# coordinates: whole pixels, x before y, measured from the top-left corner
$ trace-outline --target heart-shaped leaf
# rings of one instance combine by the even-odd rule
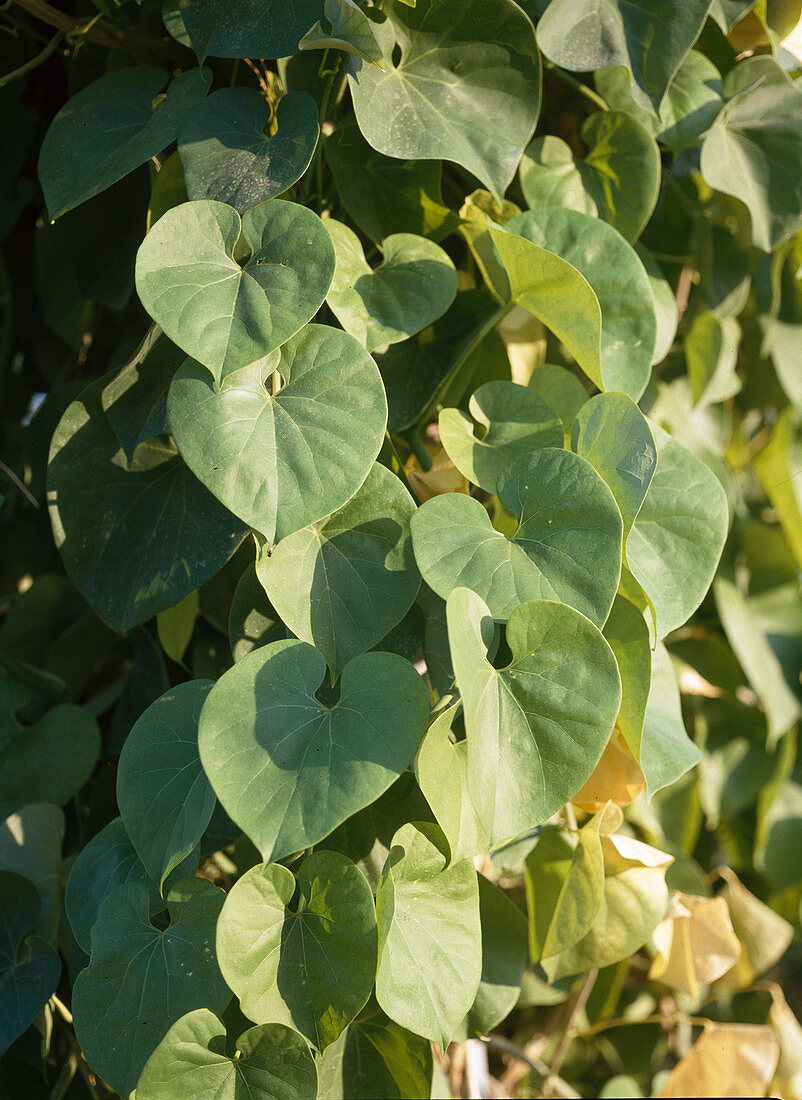
[[[439,413],[439,427],[441,440],[449,456],[457,467],[471,482],[490,493],[495,493],[500,474],[516,459],[542,447],[561,447],[563,443],[563,423],[541,397],[526,387],[511,382],[493,381],[481,386],[471,397],[468,406],[470,417],[457,409],[445,408]]]
[[[802,92],[779,64],[769,57],[754,57],[737,65],[727,77],[724,87],[727,102],[709,131],[702,146],[701,171],[706,182],[719,190],[735,196],[748,206],[751,217],[753,242],[759,249],[769,252],[802,228],[802,151],[798,139],[802,121]]]
[[[247,211],[242,217],[231,207],[217,201],[207,200],[185,203],[166,212],[149,232],[138,252],[136,266],[136,289],[146,309],[173,342],[211,371],[217,383],[235,371],[265,357],[299,331],[318,310],[331,283],[334,267],[334,250],[319,216],[297,204],[277,199]],[[241,250],[248,256],[241,264],[235,256]]]
[[[317,1095],[317,1070],[307,1044],[295,1030],[278,1023],[264,1024],[244,1031],[236,1041],[236,1055],[232,1058],[225,1053],[227,1047],[226,1028],[214,1014],[206,1009],[197,1009],[185,1015],[171,1027],[146,1064],[136,1088],[136,1100],[161,1100],[168,1095],[173,1100],[197,1100],[201,1097],[213,1097],[217,1100],[235,1100],[246,1095],[251,1100],[304,1100]]]
[[[513,0],[465,0],[456,6],[449,0],[430,0],[425,4],[392,3],[385,21],[374,28],[389,68],[384,72],[355,58],[348,58],[348,74],[356,116],[364,136],[375,149],[390,157],[452,160],[471,171],[500,199],[513,177],[521,155],[538,118],[540,106],[540,60],[531,21]],[[390,64],[396,45],[402,56]]]
[[[219,799],[234,821],[243,828],[268,862],[317,843],[358,810],[374,801],[408,767],[426,727],[428,704],[426,685],[408,662],[393,654],[372,652],[358,657],[345,666],[339,683],[339,700],[328,707],[315,696],[327,672],[323,655],[304,642],[290,640],[271,643],[247,655],[219,679],[202,710],[199,733],[200,757]]]
[[[559,255],[581,273],[593,289],[601,308],[601,358],[599,371],[594,373],[579,359],[580,366],[602,390],[620,390],[637,402],[645,388],[649,378],[657,331],[652,295],[647,275],[637,254],[618,232],[604,222],[574,210],[549,207],[522,213],[505,222],[505,229]]]
[[[312,96],[300,91],[289,92],[280,99],[275,114],[275,133],[265,133],[271,121],[271,109],[263,95],[251,89],[231,86],[214,92],[185,119],[178,136],[178,146],[188,198],[192,200],[217,200],[228,204],[241,213],[282,193],[301,177],[309,165],[317,143],[319,130],[317,108]]]
[[[602,631],[615,656],[622,682],[622,701],[617,723],[635,759],[639,762],[644,720],[652,676],[652,651],[648,626],[641,610],[622,595],[618,594]]]
[[[591,463],[612,491],[623,519],[625,535],[629,531],[642,505],[657,466],[657,452],[648,422],[633,401],[624,394],[614,392],[595,396],[578,410],[572,428],[572,446],[579,455]]]
[[[194,680],[176,686],[149,706],[134,725],[123,746],[117,772],[117,799],[125,828],[147,872],[161,889],[166,877],[198,844],[213,812],[215,796],[201,766],[198,750],[197,732],[200,712],[212,686],[209,680]]]
[[[633,96],[647,109],[659,107],[669,83],[701,31],[710,7],[710,0],[687,0],[680,9],[671,9],[671,35],[664,34],[665,9],[659,0],[553,0],[538,23],[538,44],[546,56],[557,65],[572,71],[589,71],[615,65],[626,67],[631,75]]]
[[[201,1007],[221,1013],[231,996],[220,973],[214,949],[215,928],[225,895],[205,879],[186,879],[171,890],[169,899],[170,925],[161,932],[150,923],[147,888],[134,882],[117,888],[104,900],[92,933],[91,963],[79,974],[72,989],[76,1036],[91,1067],[125,1098],[135,1088],[144,1065],[172,1025],[185,1014]]]
[[[231,604],[228,623],[229,642],[235,663],[254,649],[273,641],[286,639],[287,629],[275,609],[269,601],[262,585],[257,577],[255,568],[252,563],[246,568],[237,584]]]
[[[333,1042],[367,1002],[375,979],[378,939],[373,897],[366,879],[350,860],[336,852],[314,851],[300,865],[297,881],[291,872],[279,864],[262,864],[248,870],[230,890],[218,923],[217,946],[221,969],[230,986],[239,998],[245,1015],[257,1022],[279,1021],[295,1027],[320,1051]]]
[[[424,329],[447,311],[457,294],[457,274],[450,257],[435,243],[423,237],[404,233],[395,234],[382,241],[383,262],[374,271],[366,261],[360,241],[356,234],[344,224],[330,218],[324,222],[332,240],[336,256],[336,268],[326,301],[345,329],[354,336],[370,351],[381,346],[398,342]]]
[[[97,833],[78,854],[70,870],[64,897],[65,910],[78,946],[88,955],[91,949],[91,933],[103,902],[117,887],[130,883],[143,885],[148,893],[150,914],[160,913],[165,907],[165,903],[154,880],[148,874],[129,837],[121,818],[117,817]],[[166,878],[163,889],[167,894],[169,887],[184,878],[193,876],[198,867],[198,853],[195,849]]]
[[[525,915],[506,893],[483,875],[478,874],[480,916],[482,929],[482,973],[478,991],[465,1023],[465,1037],[478,1037],[491,1031],[507,1017],[520,997],[522,984],[528,961],[527,924]]]
[[[209,87],[209,72],[196,69],[179,75],[170,85],[163,102],[156,104],[167,78],[164,70],[153,66],[135,66],[118,69],[103,76],[73,96],[55,117],[43,141],[39,161],[39,174],[50,218],[54,220],[111,185],[158,154],[175,139],[184,118],[205,96]]]
[[[374,361],[352,336],[330,327],[311,325],[281,347],[265,368],[258,363],[229,377],[217,393],[207,372],[190,361],[175,376],[168,399],[168,415],[176,443],[191,469],[227,507],[261,533],[270,544],[340,509],[356,492],[366,478],[383,443],[387,412],[383,385]]]
[[[376,978],[376,997],[383,1010],[397,1022],[440,1044],[444,1051],[452,1035],[473,1004],[481,977],[481,934],[477,874],[470,860],[464,859],[447,866],[447,844],[438,826],[406,824],[395,834],[377,892],[376,906],[379,934],[379,963]]]
[[[18,873],[30,881],[38,890],[41,905],[34,927],[35,935],[53,945],[57,943],[61,914],[62,892],[62,848],[65,832],[65,816],[61,809],[49,803],[32,803],[23,807],[0,823],[0,869]]]
[[[613,730],[621,699],[621,685],[613,652],[594,625],[572,608],[555,602],[534,600],[515,608],[506,627],[506,641],[513,658],[507,667],[497,671],[487,658],[494,627],[485,602],[464,587],[453,592],[447,603],[449,637],[457,684],[463,700],[467,738],[469,793],[493,846],[502,844],[541,824],[566,803],[589,778]]]
[[[0,1002],[4,1006],[0,1018],[0,1056],[32,1024],[58,985],[61,972],[61,961],[56,951],[45,941],[32,934],[42,905],[37,888],[26,878],[9,870],[0,870]]]
[[[589,463],[568,451],[548,447],[515,461],[501,476],[497,493],[502,504],[520,520],[512,541],[493,528],[485,508],[474,498],[450,492],[425,501],[412,518],[411,527],[416,560],[425,582],[444,599],[457,587],[469,587],[487,601],[494,619],[507,620],[518,605],[528,599],[557,599],[577,608],[599,626],[604,623],[618,587],[621,563],[622,520],[611,491]]]
[[[323,10],[323,0],[294,0],[290,8],[283,0],[178,0],[177,6],[193,49],[201,60],[208,56],[221,57],[274,59],[290,56],[296,52],[300,38],[321,17]]]
[[[282,540],[268,557],[265,551],[257,558],[256,572],[271,602],[286,625],[299,638],[318,647],[335,677],[349,660],[373,647],[403,618],[414,600],[421,582],[412,550],[409,522],[417,506],[397,476],[376,463],[359,491],[344,507],[322,522],[300,530]]]
[[[647,781],[647,797],[674,783],[701,760],[701,752],[688,736],[683,719],[679,687],[671,659],[664,645],[658,643],[652,655],[651,682],[644,718],[642,735],[635,756]]]
[[[303,37],[298,44],[298,50],[333,48],[343,50],[376,65],[381,69],[385,69],[381,48],[379,44],[371,21],[354,0],[325,0],[323,20],[319,20]]]
[[[174,604],[215,574],[224,564],[243,537],[245,526],[220,504],[192,474],[170,443],[160,436],[140,444],[129,464],[101,403],[110,377],[106,376],[91,384],[67,409],[52,438],[48,471],[48,499],[55,540],[70,578],[107,625],[122,633]]]
[[[658,639],[684,624],[701,602],[712,580],[728,531],[728,509],[726,496],[720,482],[708,466],[660,428],[652,423],[651,430],[657,447],[658,465],[636,520],[627,538],[627,558],[630,569],[647,594],[654,608]]]
[[[537,137],[527,148],[519,170],[521,187],[527,205],[533,209],[548,206],[565,207],[602,218],[616,229],[630,242],[637,239],[654,209],[660,186],[661,165],[658,147],[650,132],[630,115],[620,111],[602,111],[588,117],[581,128],[582,140],[589,149],[584,159],[575,157],[569,145],[557,136]]]
[[[97,761],[100,750],[100,733],[95,719],[87,710],[68,704],[55,706],[35,724],[24,725],[11,718],[8,727],[4,726],[0,735],[0,821],[25,804],[33,802],[47,802],[62,806],[77,793],[89,777]]]

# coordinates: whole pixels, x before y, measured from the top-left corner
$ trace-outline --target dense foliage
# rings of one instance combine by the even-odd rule
[[[802,80],[799,61],[781,43],[800,19],[800,0],[293,0],[11,1],[1,9],[0,165],[0,489],[0,1098],[274,1098],[802,1095],[799,965],[802,781],[795,736],[802,708]]]

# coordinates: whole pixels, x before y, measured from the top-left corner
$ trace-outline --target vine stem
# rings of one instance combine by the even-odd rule
[[[503,1051],[525,1064],[542,1079],[551,1076],[553,1084],[553,1091],[565,1100],[577,1100],[581,1095],[559,1076],[551,1075],[550,1067],[538,1057],[530,1056],[520,1047],[505,1038],[491,1034],[482,1037],[482,1041],[493,1048]]]
[[[622,1027],[649,1024],[675,1025],[680,1022],[689,1024],[693,1026],[707,1026],[711,1021],[703,1017],[689,1016],[683,1013],[676,1013],[669,1016],[662,1014],[654,1014],[641,1018],[634,1019],[618,1018],[602,1021],[586,1029],[575,1032],[576,1036],[585,1039],[591,1038],[604,1031],[618,1027]]]
[[[35,508],[40,509],[40,503],[11,468],[4,462],[0,459],[0,469]]]
[[[543,1097],[550,1097],[555,1090],[555,1079],[558,1075],[569,1048],[578,1030],[576,1024],[579,1016],[586,1004],[598,976],[598,968],[589,971],[571,1009],[548,1072],[541,1089]]]
[[[0,78],[0,88],[8,85],[44,63],[56,49],[64,37],[64,31],[58,31],[35,57]]]
[[[544,59],[544,66],[547,71],[551,73],[559,80],[581,94],[601,110],[608,111],[609,107],[603,98],[595,91],[549,61]]]
[[[103,18],[94,18],[89,21],[77,20],[42,0],[10,0],[17,6],[36,18],[68,35],[72,33],[84,34],[87,39],[107,48],[125,49],[134,52],[139,51],[150,54],[164,61],[174,61],[172,49],[160,40],[128,31],[123,31]]]

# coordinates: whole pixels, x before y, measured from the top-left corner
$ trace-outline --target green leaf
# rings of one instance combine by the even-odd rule
[[[677,330],[679,318],[674,290],[651,252],[640,242],[635,242],[634,248],[643,265],[647,275],[653,296],[656,321],[656,341],[652,361],[653,365],[662,362],[671,350]]]
[[[303,37],[298,44],[299,50],[335,48],[347,52],[378,66],[383,71],[385,67],[381,47],[378,43],[372,22],[354,0],[325,0],[323,20],[319,20]]]
[[[802,123],[802,92],[777,63],[768,57],[753,57],[739,63],[726,78],[724,88],[727,102],[706,136],[701,151],[701,172],[708,185],[744,201],[751,216],[753,243],[765,252],[771,251],[802,228],[802,146],[798,139]]]
[[[802,455],[798,417],[792,408],[786,408],[778,416],[769,440],[756,457],[755,468],[767,496],[776,510],[784,535],[798,565],[802,568],[802,494],[799,490]]]
[[[593,771],[612,732],[621,699],[620,679],[611,649],[594,625],[572,608],[554,602],[530,601],[513,610],[506,628],[506,641],[512,656],[508,666],[497,671],[487,658],[494,625],[483,599],[465,589],[458,589],[448,599],[448,628],[456,679],[464,704],[470,796],[494,847],[501,845],[547,820],[581,788]]]
[[[110,822],[81,849],[70,870],[64,897],[65,910],[77,943],[87,955],[91,949],[91,932],[103,902],[117,887],[130,883],[143,885],[148,893],[150,914],[154,914],[164,910],[165,904],[156,884],[146,871],[129,837],[121,818],[117,817]],[[180,879],[194,874],[198,865],[197,851],[193,851],[167,878],[165,890]]]
[[[622,683],[622,700],[617,723],[635,759],[639,761],[644,720],[649,695],[652,672],[652,653],[648,626],[641,610],[620,592],[616,598],[602,631],[615,656]]]
[[[207,371],[188,361],[175,377],[168,397],[168,414],[176,443],[191,468],[226,506],[261,533],[270,544],[340,509],[363,484],[383,443],[387,412],[382,382],[375,363],[352,336],[332,328],[310,324],[272,356],[265,367],[257,363],[228,377],[217,394]],[[264,384],[271,378],[272,394]]]
[[[237,996],[246,1015],[258,1023],[277,1021],[296,1028],[320,1051],[334,1041],[367,1002],[375,979],[378,938],[372,892],[362,873],[344,856],[330,851],[315,851],[303,860],[296,879],[288,869],[278,864],[262,864],[250,869],[230,890],[218,923],[217,946],[222,973]]]
[[[65,817],[60,808],[48,803],[34,803],[25,806],[7,818],[0,826],[0,870],[16,872],[26,878],[37,888],[41,901],[41,906],[34,930],[37,936],[54,945],[57,941],[63,893],[62,847],[65,831]]]
[[[788,683],[781,664],[770,644],[765,631],[731,576],[722,570],[712,584],[718,614],[730,645],[765,711],[768,725],[768,748],[773,748],[779,737],[792,727],[802,714],[802,707],[792,684]]]
[[[578,943],[590,930],[603,902],[604,872],[600,832],[601,814],[574,835],[555,825],[547,825],[540,834],[533,850],[525,859],[525,881],[529,922],[529,952],[533,962],[556,955]]]
[[[408,523],[417,506],[399,479],[382,465],[375,464],[359,491],[342,509],[323,521],[289,535],[269,555],[264,552],[257,558],[256,571],[269,599],[286,625],[298,638],[318,647],[335,677],[348,661],[375,646],[404,616],[417,596],[420,580],[413,553]]]
[[[602,218],[617,230],[630,242],[638,238],[654,209],[660,186],[661,163],[658,148],[650,132],[633,117],[621,111],[605,111],[589,116],[582,125],[581,137],[588,150],[586,158],[575,158],[568,144],[557,136],[537,137],[527,148],[519,170],[521,188],[528,207],[559,206]]]
[[[588,399],[588,393],[577,377],[565,368],[548,363],[542,363],[535,368],[527,386],[540,396],[562,421],[565,436],[570,440],[571,426],[578,410]]]
[[[208,56],[273,59],[286,57],[296,52],[299,40],[320,16],[323,9],[322,0],[295,0],[290,8],[281,0],[178,0],[178,8],[193,49],[199,58],[204,59]]]
[[[412,1033],[393,1021],[371,1000],[361,1014],[323,1054],[318,1063],[319,1081],[319,1100],[374,1100],[377,1094],[390,1100],[416,1100],[429,1095],[433,1066],[432,1046],[428,1040]]]
[[[661,143],[675,152],[695,143],[715,119],[723,104],[721,75],[713,62],[701,52],[692,49],[686,56],[671,82],[656,115],[648,108],[642,106],[633,93],[628,70],[620,65],[606,68],[594,74],[594,81],[598,90],[612,109],[633,115]]]
[[[0,870],[0,1002],[4,1006],[0,1019],[0,1056],[32,1024],[58,985],[61,972],[61,962],[57,953],[50,945],[32,933],[39,916],[41,901],[36,887],[26,878],[11,871]]]
[[[482,931],[482,974],[477,995],[466,1020],[468,1036],[479,1036],[490,1032],[505,1019],[517,1003],[528,959],[526,917],[505,893],[481,874],[478,874],[479,902]]]
[[[625,537],[629,531],[639,512],[647,493],[657,465],[657,452],[648,422],[633,401],[624,394],[613,392],[594,396],[578,410],[572,428],[572,445],[576,453],[592,465],[608,485],[616,501],[623,520]]]
[[[215,801],[214,793],[202,769],[198,752],[198,723],[201,709],[213,685],[207,680],[193,680],[176,686],[149,706],[134,725],[123,746],[117,772],[117,800],[125,828],[147,872],[161,889],[167,876],[198,844],[211,818]]]
[[[187,879],[174,887],[169,896],[170,925],[160,932],[149,921],[147,889],[135,882],[116,888],[102,904],[93,932],[90,964],[76,977],[72,1000],[76,1036],[91,1067],[124,1097],[129,1095],[149,1057],[174,1022],[197,1007],[222,1012],[231,997],[220,974],[214,948],[214,929],[225,895],[205,879]]]
[[[327,217],[325,224],[333,243],[336,259],[334,277],[326,298],[327,303],[345,329],[355,337],[370,351],[382,346],[403,340],[424,329],[447,311],[457,294],[457,276],[452,260],[437,244],[423,237],[400,233],[387,237],[382,244],[383,262],[375,270],[366,262],[360,241],[356,234],[343,223]]]
[[[552,982],[562,977],[608,966],[628,957],[646,943],[657,924],[664,918],[668,904],[668,890],[665,880],[666,869],[673,860],[671,856],[628,837],[606,836],[601,841],[604,858],[604,890],[601,907],[588,934],[575,945],[558,955],[543,960],[543,967]]]
[[[167,656],[177,663],[181,662],[194,632],[199,608],[199,592],[195,590],[171,608],[166,609],[157,615],[157,630],[159,642]]]
[[[456,6],[448,0],[430,0],[414,7],[395,2],[388,10],[386,22],[376,25],[376,34],[389,68],[384,72],[349,56],[348,75],[357,120],[365,138],[380,153],[402,159],[448,159],[473,172],[499,200],[513,178],[519,160],[539,116],[541,70],[532,22],[512,0],[467,0]]]
[[[270,1023],[248,1029],[236,1040],[236,1053],[233,1058],[226,1055],[226,1028],[213,1013],[206,1009],[197,1009],[185,1015],[171,1027],[147,1062],[136,1088],[136,1100],[161,1100],[168,1095],[173,1100],[196,1100],[200,1097],[214,1096],[216,1100],[233,1100],[245,1096],[252,1100],[308,1100],[317,1094],[317,1071],[307,1044],[297,1032],[279,1023]]]
[[[611,492],[590,464],[569,452],[548,447],[515,461],[501,477],[497,495],[503,506],[520,519],[513,541],[493,529],[485,508],[476,500],[462,494],[443,494],[425,502],[412,518],[411,526],[416,559],[424,580],[444,599],[457,587],[469,587],[486,601],[494,618],[505,621],[519,604],[528,599],[555,599],[571,604],[601,627],[607,616],[619,583],[622,529],[621,517]]]
[[[572,71],[589,71],[616,65],[624,65],[631,73],[633,97],[644,107],[659,107],[668,86],[702,29],[710,6],[710,0],[689,0],[680,7],[671,9],[671,35],[663,34],[666,11],[659,0],[557,0],[552,0],[538,24],[537,36],[540,49],[555,64]]]
[[[273,642],[245,656],[216,683],[202,712],[199,735],[201,761],[224,808],[251,838],[266,860],[278,859],[318,842],[354,813],[374,801],[406,769],[425,730],[428,708],[426,686],[410,664],[394,654],[367,653],[346,664],[339,682],[339,699],[328,706],[315,697],[327,671],[323,655],[302,641]]]
[[[39,175],[51,221],[108,187],[158,154],[175,139],[184,118],[207,94],[209,73],[198,69],[185,72],[171,82],[163,101],[155,105],[167,80],[164,70],[151,66],[136,66],[118,69],[103,76],[71,98],[54,119],[43,141],[39,161]]]
[[[740,340],[740,328],[737,321],[731,317],[721,320],[711,312],[703,311],[695,317],[685,339],[684,350],[694,405],[705,405],[724,401],[741,390],[741,382],[735,371]]]
[[[439,240],[456,225],[457,218],[443,203],[441,191],[441,165],[439,161],[391,159],[377,152],[364,140],[355,119],[349,118],[324,139],[325,156],[332,173],[340,201],[358,228],[377,244],[393,233],[407,233],[428,236]]]
[[[469,859],[446,865],[445,840],[437,826],[406,824],[395,834],[376,898],[379,939],[379,962],[376,980],[376,997],[383,1010],[399,1024],[440,1044],[443,1051],[473,1003],[481,980],[481,933],[477,874]]]
[[[218,384],[230,374],[266,357],[301,329],[321,306],[334,273],[334,250],[318,215],[297,204],[275,199],[243,214],[220,202],[206,200],[174,206],[156,223],[137,252],[136,287],[145,308],[173,342],[209,369]],[[242,264],[235,257],[241,248],[245,253]]]
[[[652,656],[651,684],[644,718],[642,735],[637,750],[633,752],[647,780],[647,797],[672,784],[700,761],[701,753],[688,736],[683,722],[679,688],[669,654],[662,644],[657,644]]]
[[[271,109],[263,95],[249,88],[227,87],[215,92],[192,111],[184,121],[178,135],[178,146],[188,198],[192,200],[216,200],[228,204],[241,213],[284,192],[304,174],[312,158],[319,135],[317,106],[310,95],[299,91],[289,92],[280,99],[275,114],[275,131],[271,125]]]
[[[684,623],[701,602],[712,580],[726,537],[728,526],[728,510],[726,496],[719,481],[708,466],[660,428],[652,423],[651,427],[658,454],[658,464],[639,514],[628,535],[626,551],[629,568],[648,596],[655,610],[657,637],[661,638]]]
[[[101,404],[109,375],[91,384],[66,410],[52,438],[48,468],[48,500],[55,541],[71,580],[106,623],[121,634],[182,599],[222,567],[244,535],[244,527],[196,479],[169,442],[157,437],[140,445],[129,464]]]
[[[269,601],[263,587],[257,577],[255,567],[252,563],[246,568],[237,584],[231,604],[228,625],[229,640],[234,661],[238,661],[253,650],[272,641],[281,640],[287,637],[287,631],[277,612]]]
[[[601,361],[597,370],[593,361],[574,356],[584,371],[602,390],[620,390],[637,402],[649,379],[657,332],[652,293],[646,273],[635,251],[616,230],[599,220],[573,210],[546,208],[524,212],[505,223],[505,229],[557,254],[574,267],[587,281],[597,298],[601,311]],[[562,309],[571,309],[571,329],[578,329],[576,313],[584,304],[570,301],[562,304]],[[548,318],[541,318],[550,327]]]
[[[432,722],[420,747],[416,760],[416,773],[420,787],[448,842],[452,863],[465,858],[471,859],[488,851],[489,841],[471,800],[468,790],[467,763],[467,741],[452,742],[450,735],[451,727],[459,709],[458,702],[447,707]]]
[[[61,807],[73,797],[90,777],[100,753],[100,732],[95,718],[86,710],[69,704],[62,704],[51,709],[37,722],[27,725],[20,724],[12,715],[0,734],[0,821],[25,804],[34,803],[52,803]]]
[[[441,410],[439,417],[440,438],[449,456],[460,471],[472,482],[488,492],[494,493],[501,474],[516,459],[542,447],[561,447],[563,442],[563,427],[561,421],[544,400],[531,390],[511,382],[498,381],[487,383],[475,391],[468,404],[469,416],[457,409],[448,408]]]

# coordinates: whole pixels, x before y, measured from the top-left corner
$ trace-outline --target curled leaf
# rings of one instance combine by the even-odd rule
[[[723,897],[708,898],[678,893],[672,900],[668,915],[655,929],[652,938],[658,952],[649,973],[649,977],[677,990],[688,993],[696,999],[702,986],[709,984],[731,969],[741,955],[741,945],[733,928],[726,901]]]

